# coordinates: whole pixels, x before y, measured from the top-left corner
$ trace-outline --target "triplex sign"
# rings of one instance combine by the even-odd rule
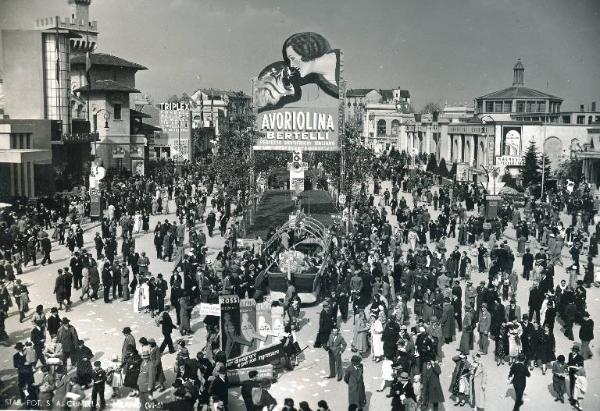
[[[191,110],[191,108],[189,104],[185,103],[160,103],[159,106],[161,110],[170,110],[174,111],[183,110]]]

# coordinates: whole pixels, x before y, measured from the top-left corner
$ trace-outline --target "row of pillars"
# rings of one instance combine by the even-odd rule
[[[23,196],[31,198],[35,196],[34,173],[34,166],[33,162],[26,162],[22,163],[10,163],[10,192],[11,196]]]

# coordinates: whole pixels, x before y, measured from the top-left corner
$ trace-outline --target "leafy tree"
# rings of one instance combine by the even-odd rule
[[[209,172],[211,176],[215,177],[222,182],[229,193],[235,193],[239,190],[241,191],[242,203],[245,203],[246,195],[250,188],[250,171],[254,169],[254,159],[250,155],[250,150],[259,135],[258,131],[248,126],[252,123],[252,119],[240,119],[235,121],[241,124],[232,124],[232,127],[228,127],[219,137],[220,143],[212,161]]]
[[[430,114],[436,112],[441,113],[442,109],[439,104],[432,102],[427,102],[420,111],[421,114]]]
[[[437,171],[437,162],[436,157],[434,153],[430,153],[429,156],[426,171],[430,172],[435,174]]]
[[[577,184],[581,182],[583,178],[583,160],[576,158],[571,158],[560,162],[557,169],[556,174],[558,178],[564,181],[568,179],[573,181]]]
[[[275,168],[287,167],[287,163],[291,160],[291,156],[289,152],[281,151],[256,151],[254,154],[254,164],[256,172],[265,172]],[[307,161],[305,152],[303,156],[303,161]]]
[[[445,159],[443,158],[441,158],[437,168],[437,174],[442,177],[447,177],[448,175],[448,170]]]
[[[536,147],[535,142],[531,141],[524,156],[525,164],[521,171],[521,178],[523,182],[523,186],[526,187],[538,184],[541,180],[541,174],[538,168],[538,156]]]

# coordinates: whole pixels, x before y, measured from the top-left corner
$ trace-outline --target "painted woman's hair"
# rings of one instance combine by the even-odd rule
[[[300,55],[303,61],[310,61],[322,56],[331,51],[331,47],[329,43],[322,35],[312,32],[305,32],[301,33],[296,33],[285,40],[282,52],[286,60],[288,60],[287,54],[286,52],[287,48],[291,46],[294,51]]]

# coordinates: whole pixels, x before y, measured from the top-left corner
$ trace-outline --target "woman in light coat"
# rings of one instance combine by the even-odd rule
[[[479,354],[474,354],[470,378],[471,382],[471,391],[469,396],[472,408],[485,409],[486,401],[487,372],[482,362]]]
[[[358,316],[354,325],[352,345],[352,351],[358,351],[361,355],[368,351],[368,333],[369,329],[366,317],[365,312],[360,310]]]
[[[385,315],[381,310],[378,317],[374,319],[371,326],[372,346],[372,350],[373,358],[376,362],[380,361],[384,354],[383,349],[383,341],[382,336],[384,328],[385,319]]]

